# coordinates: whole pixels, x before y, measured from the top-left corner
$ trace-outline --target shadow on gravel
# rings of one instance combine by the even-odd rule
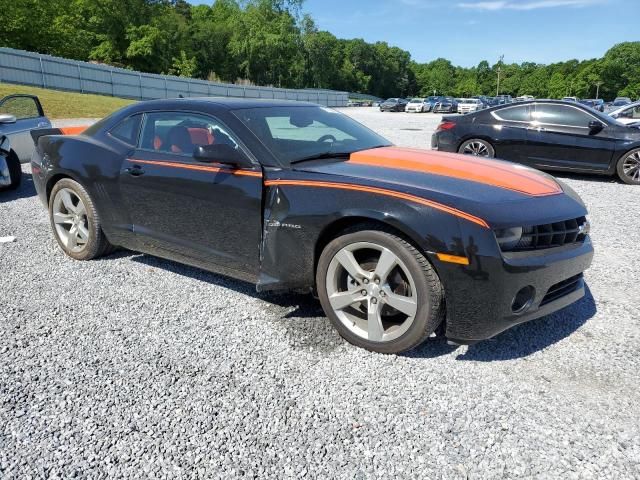
[[[290,293],[256,292],[254,284],[241,281],[175,262],[148,255],[123,250],[115,253],[105,259],[110,259],[130,257],[132,261],[219,286],[247,295],[265,302],[265,310],[273,315],[274,321],[284,328],[289,345],[293,348],[301,350],[308,350],[327,353],[337,348],[344,343],[324,314],[319,302],[309,294]]]
[[[319,302],[308,294],[286,293],[257,293],[253,284],[233,279],[203,270],[153,256],[122,250],[111,255],[105,260],[128,257],[132,261],[233,290],[266,302],[265,308],[272,313],[275,320],[284,327],[292,347],[325,351],[333,350],[344,343],[325,316]],[[581,300],[554,314],[516,326],[493,338],[467,347],[466,352],[457,356],[456,360],[478,361],[485,362],[509,360],[525,357],[550,346],[569,336],[596,314],[596,302],[587,286],[586,293]],[[403,355],[410,358],[434,358],[450,354],[461,347],[448,345],[445,339],[441,337],[427,340],[421,346]]]
[[[596,314],[596,302],[587,286],[585,295],[580,301],[552,314],[514,327],[493,338],[467,347],[466,352],[456,356],[457,360],[488,362],[510,360],[525,357],[552,345],[571,335]],[[429,340],[416,349],[405,355],[411,358],[433,358],[450,354],[460,347],[448,345],[443,337]]]
[[[555,171],[553,172],[547,172],[556,177],[562,179],[566,179],[587,181],[597,183],[618,183],[622,184],[623,182],[620,181],[617,176],[613,176],[592,174],[586,174],[566,172]]]
[[[544,349],[566,338],[572,334],[594,316],[597,311],[595,301],[588,287],[586,287],[586,294],[581,300],[559,311],[545,317],[522,324],[504,332],[493,339],[470,346],[465,353],[458,356],[457,360],[467,360],[488,362],[503,360],[510,360],[525,357]]]
[[[12,201],[23,198],[33,197],[37,194],[34,186],[31,174],[23,171],[20,186],[15,190],[8,191],[4,192],[0,192],[0,203],[4,203]]]

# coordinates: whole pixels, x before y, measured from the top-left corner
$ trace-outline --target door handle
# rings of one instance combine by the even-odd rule
[[[124,170],[132,176],[140,176],[144,174],[145,172],[139,165],[135,165],[127,168]]]

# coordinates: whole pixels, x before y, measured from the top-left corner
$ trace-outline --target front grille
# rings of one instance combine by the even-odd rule
[[[542,306],[561,298],[577,290],[581,287],[582,283],[583,274],[581,273],[569,278],[550,287],[540,305]]]
[[[579,217],[579,218],[553,223],[533,226],[524,228],[521,240],[512,251],[521,251],[542,249],[562,246],[570,244],[582,243],[585,239],[588,233],[588,223],[585,217]]]

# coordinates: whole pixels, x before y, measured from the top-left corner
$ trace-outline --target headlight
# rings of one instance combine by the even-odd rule
[[[508,251],[512,250],[517,246],[520,241],[522,237],[523,229],[522,227],[511,227],[513,228],[498,229],[494,231],[497,240],[500,247],[502,251]]]
[[[534,227],[510,227],[512,228],[496,229],[494,232],[499,245],[502,251],[524,250],[532,246],[533,243]]]

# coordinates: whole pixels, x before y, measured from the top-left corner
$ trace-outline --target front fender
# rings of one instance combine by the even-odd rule
[[[435,258],[437,253],[465,256],[465,247],[459,222],[464,220],[445,212],[407,201],[363,192],[295,186],[267,186],[265,192],[264,228],[261,249],[261,270],[257,287],[259,291],[279,289],[312,289],[315,285],[315,268],[322,246],[338,235],[341,230],[355,224],[372,221],[391,227],[407,238],[431,258],[437,272],[438,268]]]

